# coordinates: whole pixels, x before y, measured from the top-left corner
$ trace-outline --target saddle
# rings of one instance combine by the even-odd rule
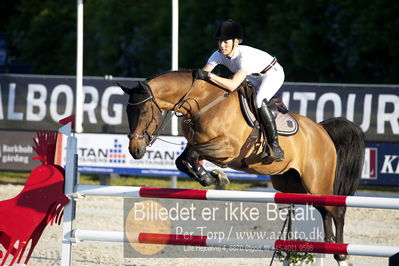
[[[246,157],[246,155],[251,148],[251,147],[255,146],[255,154],[262,146],[267,145],[267,141],[261,141],[261,136],[264,140],[268,139],[265,131],[258,121],[260,121],[256,101],[256,91],[253,85],[248,81],[244,81],[238,89],[239,100],[240,102],[241,111],[248,125],[254,129],[246,140],[240,151],[239,156],[233,160],[237,166],[242,169],[247,168],[249,162]],[[271,98],[267,104],[267,105],[274,114],[277,128],[277,132],[279,135],[288,136],[296,134],[298,130],[298,124],[295,118],[290,115],[288,109],[284,104],[281,96]],[[268,164],[272,161],[266,161],[264,163]]]
[[[290,115],[288,109],[283,102],[281,96],[276,96],[271,98],[267,104],[268,108],[272,111],[275,117],[276,121],[277,131],[279,135],[287,136],[294,135],[298,130],[298,124],[295,118]],[[259,115],[257,110],[256,97],[256,90],[253,86],[251,82],[245,80],[238,89],[241,110],[247,124],[253,128],[257,128],[260,129],[259,122]]]

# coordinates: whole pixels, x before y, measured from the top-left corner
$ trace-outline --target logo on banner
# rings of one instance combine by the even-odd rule
[[[109,149],[109,162],[112,163],[119,163],[124,164],[126,155],[122,153],[122,144],[118,142],[118,139],[114,139],[113,146],[113,148]]]
[[[365,151],[365,159],[363,168],[362,179],[377,179],[377,154],[378,149],[376,148],[366,148]]]
[[[85,139],[81,138],[81,143],[84,143],[84,146],[79,146],[78,150],[79,156],[79,163],[86,164],[94,164],[91,166],[97,166],[100,164],[104,165],[113,164],[126,164],[126,156],[121,139],[116,138],[116,137],[104,139],[105,138],[100,138],[96,135],[92,135],[86,134],[91,137]]]
[[[177,155],[179,155],[183,153],[186,147],[186,143],[187,144],[185,141],[181,141],[180,144],[180,151],[177,152]]]
[[[386,154],[384,156],[384,161],[381,169],[381,173],[386,174],[399,174],[399,157],[398,155]]]

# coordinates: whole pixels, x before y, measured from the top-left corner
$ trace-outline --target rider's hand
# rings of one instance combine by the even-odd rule
[[[209,80],[210,78],[210,72],[208,72],[202,69],[197,69],[193,70],[193,77],[194,79],[198,79]]]

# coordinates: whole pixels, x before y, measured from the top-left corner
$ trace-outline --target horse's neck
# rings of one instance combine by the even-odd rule
[[[158,103],[163,110],[172,110],[178,107],[177,105],[182,99],[187,98],[197,98],[196,95],[198,94],[197,87],[196,89],[197,84],[193,83],[193,80],[191,72],[171,72],[164,75],[157,77],[147,83],[151,88],[155,98]]]
[[[191,71],[179,71],[175,72],[170,72],[159,76],[149,81],[148,83],[160,108],[164,110],[173,110],[183,114],[187,119],[197,114],[200,108],[203,108],[221,97],[226,92],[222,89],[215,86],[202,80],[193,80],[192,73]]]

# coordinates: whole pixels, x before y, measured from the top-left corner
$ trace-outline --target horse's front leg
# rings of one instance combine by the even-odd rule
[[[212,185],[225,184],[230,183],[224,173],[219,171],[215,171],[208,173],[203,166],[199,163],[201,155],[197,150],[196,146],[192,146],[187,144],[186,148],[180,156],[176,159],[175,163],[177,168],[200,183],[204,187]]]
[[[205,170],[203,166],[199,163],[199,159],[200,155],[192,146],[188,144],[182,154],[176,159],[175,163],[177,168],[181,171],[197,181],[203,186],[209,186],[216,183],[216,179]]]

